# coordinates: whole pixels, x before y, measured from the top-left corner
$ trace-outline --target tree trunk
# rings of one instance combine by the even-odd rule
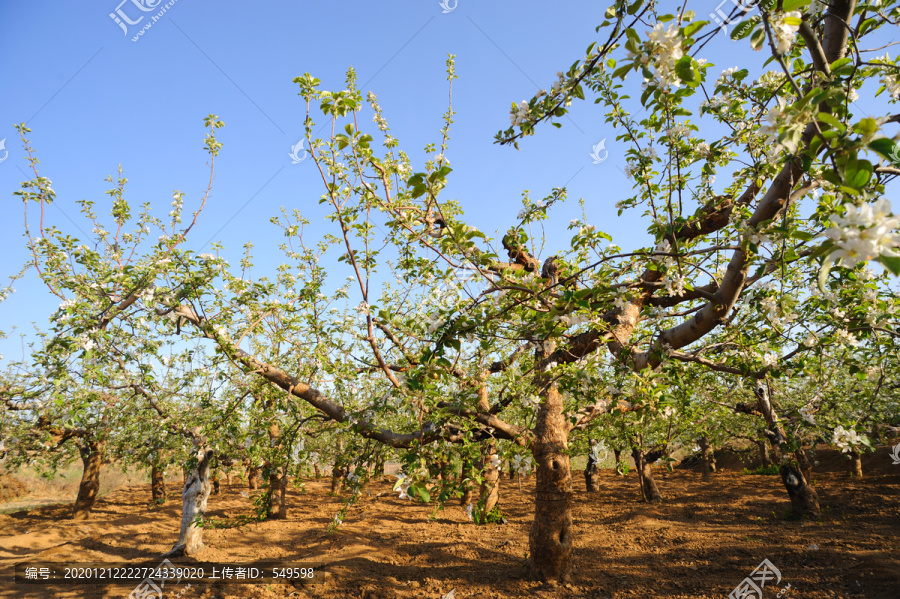
[[[642,499],[649,503],[658,503],[662,501],[662,497],[653,477],[651,465],[661,457],[662,453],[659,451],[650,452],[645,455],[639,448],[633,448],[632,452],[632,456],[635,462],[637,472],[641,491]]]
[[[701,479],[704,483],[709,481],[709,475],[712,470],[710,445],[707,437],[704,435],[699,438],[699,443],[701,450]]]
[[[463,507],[468,505],[472,502],[473,490],[472,492],[471,480],[474,473],[474,468],[472,462],[467,459],[462,460],[460,476],[460,486],[462,490],[462,495],[460,499],[460,503]]]
[[[793,510],[796,516],[801,517],[808,515],[819,517],[820,509],[816,492],[806,479],[801,471],[793,465],[786,464],[781,466],[780,473],[790,499]],[[776,452],[781,453],[781,448],[787,444],[787,438],[769,399],[767,387],[764,381],[757,381],[755,389],[759,411],[763,414],[767,424],[766,435]]]
[[[346,477],[347,473],[343,465],[336,463],[332,468],[331,491],[332,496],[340,491],[343,480]]]
[[[482,524],[487,522],[488,515],[492,512],[499,502],[499,482],[500,476],[499,459],[496,440],[492,439],[484,444],[483,448],[481,465],[483,481],[480,489],[481,495],[479,502]],[[479,396],[478,409],[484,413],[490,410],[487,385],[482,384],[479,390]]]
[[[584,474],[587,492],[592,493],[600,491],[600,485],[599,468],[593,452],[593,447],[595,442],[592,438],[589,442],[592,449],[588,456],[588,459]]]
[[[616,473],[621,476],[624,476],[624,470],[621,464],[621,449],[613,449],[614,456],[616,464],[615,469]]]
[[[760,452],[760,458],[762,466],[767,467],[772,466],[774,463],[768,440],[763,440],[761,441],[754,441],[759,448]]]
[[[95,503],[100,488],[100,475],[105,441],[89,441],[79,446],[79,451],[83,464],[83,471],[78,493],[74,506],[72,519],[77,520],[83,520],[88,519]]]
[[[267,476],[267,487],[268,499],[266,509],[266,517],[270,519],[285,519],[287,516],[286,491],[288,479],[286,469],[276,464],[266,463]],[[270,424],[268,432],[270,447],[277,447],[281,436],[279,424],[273,419]],[[273,409],[273,404],[269,401],[266,405],[267,410]]]
[[[859,479],[863,478],[863,474],[861,458],[861,453],[856,451],[851,452],[852,464],[852,469],[851,474],[855,477]]]
[[[318,464],[317,462],[314,466],[315,479],[318,480],[321,478],[321,472]]]
[[[812,474],[812,464],[807,455],[806,451],[799,447],[794,453],[794,455],[806,480],[811,480]]]
[[[207,508],[207,503],[211,490],[211,486],[209,478],[209,462],[213,454],[213,450],[201,446],[196,452],[195,458],[196,462],[191,469],[183,490],[182,497],[183,502],[181,527],[179,537],[173,549],[164,556],[172,556],[183,555],[194,556],[204,548],[202,540],[202,527],[197,526],[197,522],[202,522]]]
[[[255,465],[247,467],[247,476],[248,486],[250,490],[258,490],[260,483],[260,476],[261,468]]]
[[[496,440],[491,440],[485,444],[481,467],[483,480],[480,490],[480,494],[479,505],[482,518],[482,523],[486,523],[488,514],[492,512],[499,502],[499,481],[501,473],[499,468],[495,466],[492,458],[497,455]]]
[[[281,468],[273,466],[268,466],[268,500],[266,517],[269,519],[285,519],[287,516],[286,493],[288,478],[286,474]]]
[[[157,505],[164,504],[167,498],[165,484],[165,470],[159,464],[155,463],[151,467],[151,480],[152,502]]]
[[[568,449],[568,435],[570,426],[564,412],[563,400],[555,384],[548,381],[541,391],[542,400],[536,416],[532,452],[536,467],[535,515],[529,538],[530,555],[529,563],[531,577],[541,580],[565,582],[569,578],[572,543],[572,483]]]

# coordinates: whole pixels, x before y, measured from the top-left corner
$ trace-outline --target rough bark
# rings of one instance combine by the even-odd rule
[[[83,471],[78,493],[74,506],[72,518],[76,520],[83,520],[88,519],[95,503],[100,488],[100,477],[105,441],[88,441],[78,447],[83,464]]]
[[[287,515],[286,493],[287,485],[287,475],[283,468],[275,464],[269,463],[265,467],[267,471],[268,497],[266,517],[270,519],[285,519]],[[280,428],[274,420],[269,426],[268,433],[271,447],[277,447],[281,435]],[[265,405],[268,410],[273,409],[273,403],[269,402]]]
[[[701,480],[704,482],[708,482],[710,473],[713,469],[711,458],[711,448],[708,439],[705,435],[700,437],[699,442],[701,453]]]
[[[165,471],[163,467],[156,463],[151,465],[151,482],[152,502],[157,505],[164,504],[167,498],[165,484]]]
[[[780,469],[782,479],[789,496],[793,510],[796,516],[801,517],[808,515],[818,517],[820,513],[820,508],[816,492],[798,468],[791,464],[783,464]],[[767,387],[764,381],[758,381],[755,390],[759,410],[763,415],[767,424],[766,435],[773,447],[780,453],[787,445],[787,437],[769,398]]]
[[[207,508],[207,503],[211,490],[211,484],[209,478],[209,462],[213,454],[212,450],[202,446],[196,450],[194,459],[196,462],[190,469],[182,494],[182,518],[179,538],[171,551],[164,555],[169,556],[185,555],[192,556],[200,552],[204,547],[202,540],[202,527],[197,526],[197,522],[202,522]]]
[[[285,519],[287,515],[286,492],[288,480],[287,476],[281,468],[273,466],[269,466],[268,471],[268,500],[266,517],[269,519]]]
[[[321,473],[320,468],[318,464],[314,464],[314,471],[315,479],[318,480],[321,478]]]
[[[481,495],[479,502],[482,517],[484,522],[497,505],[499,501],[499,487],[500,471],[496,440],[493,439],[484,443],[483,447],[481,467],[483,480],[480,491]],[[478,409],[483,412],[490,411],[487,386],[482,384],[479,390],[479,398]]]
[[[658,451],[649,452],[645,454],[638,448],[633,448],[632,454],[637,470],[642,499],[649,503],[658,503],[662,501],[662,496],[653,477],[651,465],[661,457],[661,453]]]
[[[484,451],[481,465],[483,481],[481,485],[479,504],[482,516],[484,520],[499,503],[499,482],[501,473],[499,468],[494,465],[492,458],[497,455],[496,441],[492,440],[484,444]]]
[[[862,463],[861,458],[862,456],[860,452],[854,451],[851,454],[852,469],[851,474],[855,477],[861,479],[863,476]]]
[[[536,418],[532,448],[536,469],[535,515],[529,538],[530,553],[529,564],[531,576],[540,580],[565,582],[569,578],[572,543],[572,484],[568,448],[569,421],[565,418],[563,401],[555,384],[549,383],[542,391],[542,400]]]

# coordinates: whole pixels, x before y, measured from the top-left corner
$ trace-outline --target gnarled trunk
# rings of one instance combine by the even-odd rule
[[[781,476],[788,493],[794,513],[799,517],[807,515],[818,517],[820,513],[820,508],[816,492],[798,468],[790,464],[783,464],[780,469]],[[759,410],[763,415],[767,424],[766,435],[776,452],[781,453],[787,442],[786,435],[771,404],[766,386],[764,381],[758,381],[755,390]]]
[[[662,501],[662,497],[654,479],[652,473],[651,465],[661,457],[662,453],[657,450],[645,454],[638,448],[633,448],[632,454],[637,470],[642,499],[650,503],[657,503]]]
[[[565,416],[562,398],[555,384],[549,382],[542,392],[543,398],[536,416],[532,452],[536,467],[535,515],[529,538],[530,555],[529,566],[532,577],[541,580],[566,581],[569,576],[572,547],[572,484],[568,448],[569,423]]]
[[[165,484],[165,471],[163,467],[157,463],[153,463],[151,466],[151,482],[152,502],[157,505],[164,504],[167,498]]]
[[[201,446],[196,452],[195,458],[196,462],[189,470],[182,495],[183,502],[181,527],[179,537],[173,549],[164,555],[169,556],[186,555],[190,556],[195,555],[204,548],[202,540],[202,528],[196,525],[203,520],[207,507],[207,503],[211,490],[211,484],[209,478],[209,462],[213,454],[212,450]]]
[[[79,451],[83,464],[83,471],[78,493],[74,506],[72,518],[76,520],[84,520],[88,518],[95,503],[100,488],[100,475],[105,441],[89,441],[79,446]]]
[[[268,500],[266,517],[270,519],[285,519],[287,516],[286,493],[288,478],[282,469],[274,466],[268,466]]]
[[[486,523],[488,516],[499,503],[499,482],[500,476],[499,459],[496,441],[492,439],[483,445],[482,459],[481,463],[482,475],[481,496],[479,500],[479,506],[481,510],[482,523]],[[479,392],[478,410],[488,412],[490,408],[489,403],[487,385],[481,385]]]
[[[492,440],[485,443],[484,448],[481,466],[482,470],[482,482],[480,490],[480,494],[479,505],[483,522],[486,522],[488,515],[492,512],[499,502],[499,489],[500,469],[494,464],[497,454],[496,441]]]

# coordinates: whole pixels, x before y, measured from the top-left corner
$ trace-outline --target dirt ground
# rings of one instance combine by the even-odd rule
[[[785,519],[788,500],[779,477],[720,472],[704,484],[696,471],[655,472],[666,502],[656,507],[640,503],[635,473],[623,477],[604,470],[601,492],[587,495],[581,473],[576,473],[574,503],[574,545],[572,582],[558,587],[528,580],[525,568],[529,527],[533,512],[534,479],[502,482],[502,509],[508,523],[478,527],[469,522],[462,507],[455,503],[430,517],[435,505],[416,504],[390,493],[393,477],[370,483],[368,496],[350,510],[338,532],[329,535],[325,530],[342,505],[342,498],[328,495],[328,480],[305,481],[305,490],[290,488],[288,520],[251,523],[241,527],[205,531],[201,561],[234,564],[266,560],[321,564],[322,583],[316,585],[207,583],[165,590],[164,597],[209,598],[346,597],[369,599],[412,598],[465,598],[550,597],[723,599],[766,558],[781,572],[781,582],[766,584],[763,597],[814,598],[900,599],[900,470],[883,451],[884,465],[857,481],[842,473],[823,473],[813,476],[824,512],[818,522]],[[177,539],[181,507],[177,494],[162,508],[148,508],[149,484],[122,488],[100,499],[90,521],[69,521],[70,505],[0,515],[0,597],[128,597],[134,586],[53,586],[13,584],[12,565],[23,561],[79,562],[155,562]],[[252,511],[244,487],[223,485],[221,494],[210,497],[208,516],[230,519]],[[178,557],[176,564],[190,564],[192,559]]]

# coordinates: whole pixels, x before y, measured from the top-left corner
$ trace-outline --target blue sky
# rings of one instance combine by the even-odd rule
[[[225,122],[212,197],[186,247],[201,251],[209,241],[222,241],[233,265],[245,242],[254,242],[258,274],[269,274],[280,259],[278,231],[268,222],[282,207],[299,209],[312,223],[310,234],[315,237],[329,231],[319,199],[323,187],[310,160],[291,165],[289,149],[301,139],[304,107],[293,78],[307,71],[321,79],[323,89],[343,89],[346,68],[355,67],[362,90],[375,92],[396,138],[422,170],[422,147],[436,142],[447,100],[446,54],[456,54],[458,79],[454,83],[455,122],[448,153],[454,172],[442,197],[459,199],[471,224],[491,232],[514,224],[522,190],[529,189],[534,199],[546,196],[552,187],[568,185],[569,201],[554,211],[548,256],[569,239],[568,221],[581,213],[576,200],[584,197],[591,221],[626,248],[647,243],[637,214],[616,218],[615,202],[630,193],[630,183],[620,171],[626,162],[602,111],[590,101],[575,104],[562,129],[546,127],[522,143],[519,151],[492,143],[495,132],[508,126],[509,102],[530,98],[539,87],[547,88],[595,40],[606,2],[460,2],[446,15],[437,0],[410,2],[267,2],[262,4],[179,0],[135,42],[131,38],[156,12],[140,12],[131,0],[102,2],[0,2],[0,139],[6,138],[7,159],[0,163],[0,193],[6,201],[0,226],[1,276],[17,271],[27,258],[20,201],[12,195],[30,175],[14,124],[25,121],[40,160],[41,174],[51,179],[59,200],[48,212],[50,221],[84,239],[68,218],[90,233],[74,202],[84,198],[96,200],[99,213],[108,202],[106,178],[121,164],[129,181],[126,193],[133,206],[149,200],[160,218],[166,216],[174,189],[185,191],[185,213],[193,210],[208,181],[207,156],[202,147],[204,116],[214,112]],[[42,327],[58,304],[30,275],[0,307],[0,329],[29,331],[32,320]],[[728,57],[710,71],[713,76],[748,54],[746,42],[722,41],[710,46],[707,55]],[[590,147],[606,137],[610,155],[603,164],[592,164]],[[22,355],[16,334],[0,343],[0,352],[7,360]],[[125,33],[109,16],[117,7],[132,20],[145,18]]]

